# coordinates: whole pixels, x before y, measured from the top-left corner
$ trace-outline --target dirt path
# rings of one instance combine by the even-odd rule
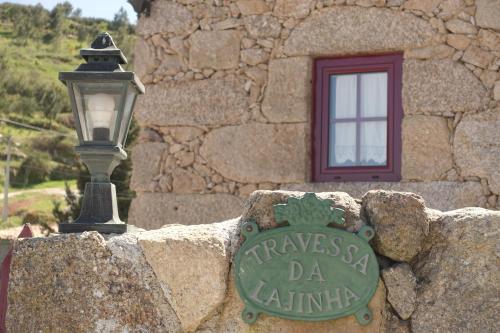
[[[44,189],[21,190],[9,193],[8,197],[11,198],[19,195],[33,193],[40,193],[48,195],[59,195],[64,196],[65,194],[65,189],[61,188],[48,188]]]

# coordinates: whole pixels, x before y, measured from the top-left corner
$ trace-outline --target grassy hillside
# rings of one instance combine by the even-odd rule
[[[89,46],[95,36],[102,31],[109,31],[118,45],[130,60],[133,56],[131,52],[134,41],[133,26],[129,24],[125,11],[118,9],[114,21],[81,17],[78,9],[73,9],[69,3],[58,4],[50,11],[40,6],[28,6],[6,3],[0,5],[0,169],[0,182],[3,188],[6,145],[7,137],[11,137],[13,141],[12,151],[11,178],[12,191],[39,187],[64,188],[64,180],[69,181],[76,185],[76,178],[85,178],[86,170],[78,163],[73,147],[77,143],[69,101],[65,86],[58,79],[58,72],[74,70],[83,60],[79,57],[79,49]],[[20,220],[31,210],[50,214],[53,207],[50,203],[53,199],[62,199],[60,195],[42,196],[40,192],[17,196],[11,200],[12,205],[11,214],[15,220]]]

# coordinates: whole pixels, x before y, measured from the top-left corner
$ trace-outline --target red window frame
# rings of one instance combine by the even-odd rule
[[[333,58],[318,58],[314,60],[313,87],[312,142],[312,181],[319,182],[354,181],[401,181],[401,125],[403,114],[401,90],[402,92],[402,69],[403,53],[397,53],[371,56],[360,56]],[[329,108],[330,76],[337,74],[361,74],[371,72],[387,72],[388,76],[387,123],[387,164],[383,166],[328,167],[330,112]],[[361,121],[358,117],[357,122]]]

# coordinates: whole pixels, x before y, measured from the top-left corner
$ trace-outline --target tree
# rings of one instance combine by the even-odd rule
[[[118,12],[114,15],[114,18],[109,27],[113,30],[119,30],[124,27],[127,28],[130,24],[126,10],[122,7],[121,7]]]

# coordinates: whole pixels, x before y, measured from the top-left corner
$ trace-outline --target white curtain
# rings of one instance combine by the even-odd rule
[[[360,79],[360,113],[362,118],[369,117],[387,117],[387,73],[378,73],[353,74],[345,75],[332,75],[330,79],[330,117],[331,121],[330,128],[329,166],[384,165],[387,161],[387,120],[367,121],[361,121],[359,128],[360,132],[359,153],[360,160],[356,161],[357,149],[356,141],[357,131],[356,122],[335,122],[336,119],[356,118],[357,98],[357,80]]]
[[[360,143],[360,165],[385,165],[387,161],[387,125],[386,121],[367,121],[361,123],[360,130],[361,128]]]
[[[369,73],[361,75],[361,103],[360,108],[362,117],[383,117],[387,116],[387,73]]]
[[[335,98],[329,100],[334,100],[334,104],[330,108],[330,115],[332,119],[355,118],[356,116],[356,104],[357,78],[357,74],[351,75],[335,75],[331,76],[330,92],[330,96],[335,96]]]
[[[344,123],[340,123],[332,124],[330,128],[330,136],[333,140],[330,145],[330,166],[351,166],[356,165],[356,122],[346,122]],[[334,133],[333,136],[331,134]]]

